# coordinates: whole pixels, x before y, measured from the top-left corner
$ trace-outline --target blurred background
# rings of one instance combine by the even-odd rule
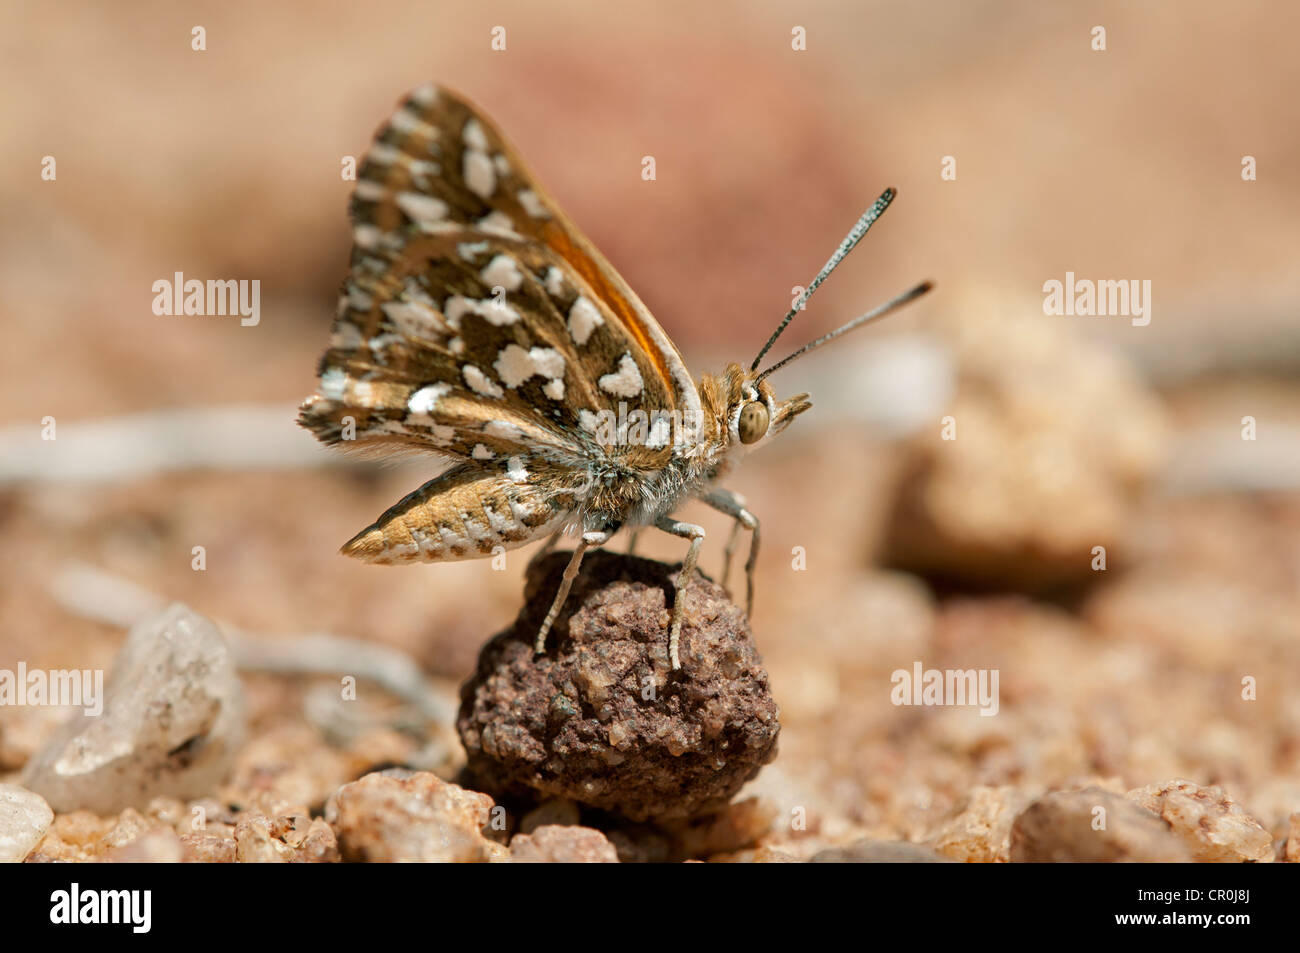
[[[136,587],[268,640],[324,631],[398,648],[452,687],[471,671],[479,646],[518,612],[526,549],[495,572],[488,561],[391,569],[345,560],[337,546],[432,473],[434,462],[356,463],[319,449],[293,422],[325,345],[351,242],[342,169],[408,89],[432,79],[462,91],[494,117],[550,191],[643,297],[698,374],[752,356],[863,209],[890,184],[900,197],[774,349],[775,358],[926,277],[937,289],[907,310],[774,376],[779,394],[810,390],[815,408],[733,479],[765,526],[754,627],[783,713],[782,754],[752,786],[776,819],[769,842],[796,853],[863,835],[931,841],[963,859],[1006,859],[968,830],[1007,823],[1014,806],[1049,789],[1092,782],[1121,792],[1178,778],[1223,788],[1282,843],[1300,807],[1300,131],[1299,9],[1293,3],[763,2],[647,5],[404,2],[43,4],[9,1],[0,42],[0,307],[8,340],[0,358],[0,667],[108,667],[123,638],[99,592]],[[302,684],[263,676],[250,682],[250,739],[232,783],[316,800],[373,762],[402,760],[401,739],[334,757],[302,717]],[[1000,713],[891,705],[891,671],[928,667],[999,669]],[[152,283],[179,272],[188,277],[261,280],[261,319],[154,315]],[[1086,279],[1150,281],[1150,318],[1043,314],[1044,283],[1070,273]],[[20,770],[62,715],[54,709],[0,711],[0,777]],[[701,568],[716,575],[727,523],[696,504],[684,511],[710,529]],[[648,554],[677,561],[681,546],[645,536]],[[808,829],[788,829],[796,806],[807,808]]]

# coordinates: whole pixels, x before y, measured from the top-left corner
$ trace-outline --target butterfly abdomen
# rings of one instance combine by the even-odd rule
[[[450,561],[483,557],[522,546],[559,530],[571,513],[563,499],[548,498],[541,490],[527,483],[517,482],[503,471],[467,466],[456,467],[430,481],[398,502],[341,548],[344,554],[367,561],[381,564],[427,561]]]

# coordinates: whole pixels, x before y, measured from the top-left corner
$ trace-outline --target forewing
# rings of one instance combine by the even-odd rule
[[[596,423],[602,412],[624,420],[636,410],[662,418],[698,413],[698,395],[677,351],[625,282],[561,213],[488,119],[456,95],[430,86],[413,91],[379,133],[361,168],[352,204],[355,247],[328,350],[320,362],[320,392],[304,405],[300,420],[322,440],[359,449],[425,449],[482,462],[538,453],[561,463],[596,452],[634,457],[636,465],[661,466],[676,435],[658,431],[640,445],[598,445]]]

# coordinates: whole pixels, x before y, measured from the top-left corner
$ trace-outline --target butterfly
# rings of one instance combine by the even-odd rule
[[[828,274],[865,234],[895,196],[890,188],[866,211],[746,370],[738,362],[695,382],[676,346],[621,276],[557,206],[492,122],[463,97],[431,83],[412,91],[378,132],[360,168],[351,204],[353,248],[328,347],[318,364],[319,390],[302,405],[298,421],[324,443],[381,455],[424,450],[452,465],[398,502],[343,546],[340,552],[373,563],[389,564],[488,557],[547,537],[546,552],[565,534],[579,537],[534,645],[540,654],[587,550],[601,546],[622,528],[656,527],[688,542],[676,586],[680,594],[694,570],[706,531],[671,514],[687,500],[697,498],[734,520],[725,554],[724,587],[740,528],[752,533],[745,569],[750,610],[760,523],[738,495],[720,487],[744,454],[765,445],[812,405],[804,393],[779,401],[767,379],[776,369],[834,338],[899,307],[930,289],[925,282],[760,372],[759,362]],[[679,670],[684,599],[676,598],[669,625],[668,659]]]

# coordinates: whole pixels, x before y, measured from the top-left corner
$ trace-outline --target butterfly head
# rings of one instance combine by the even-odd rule
[[[807,394],[799,394],[785,400],[778,399],[771,385],[733,362],[718,378],[710,378],[702,389],[706,395],[706,404],[712,404],[719,419],[727,447],[747,452],[757,448],[785,429],[796,416],[811,407]]]

